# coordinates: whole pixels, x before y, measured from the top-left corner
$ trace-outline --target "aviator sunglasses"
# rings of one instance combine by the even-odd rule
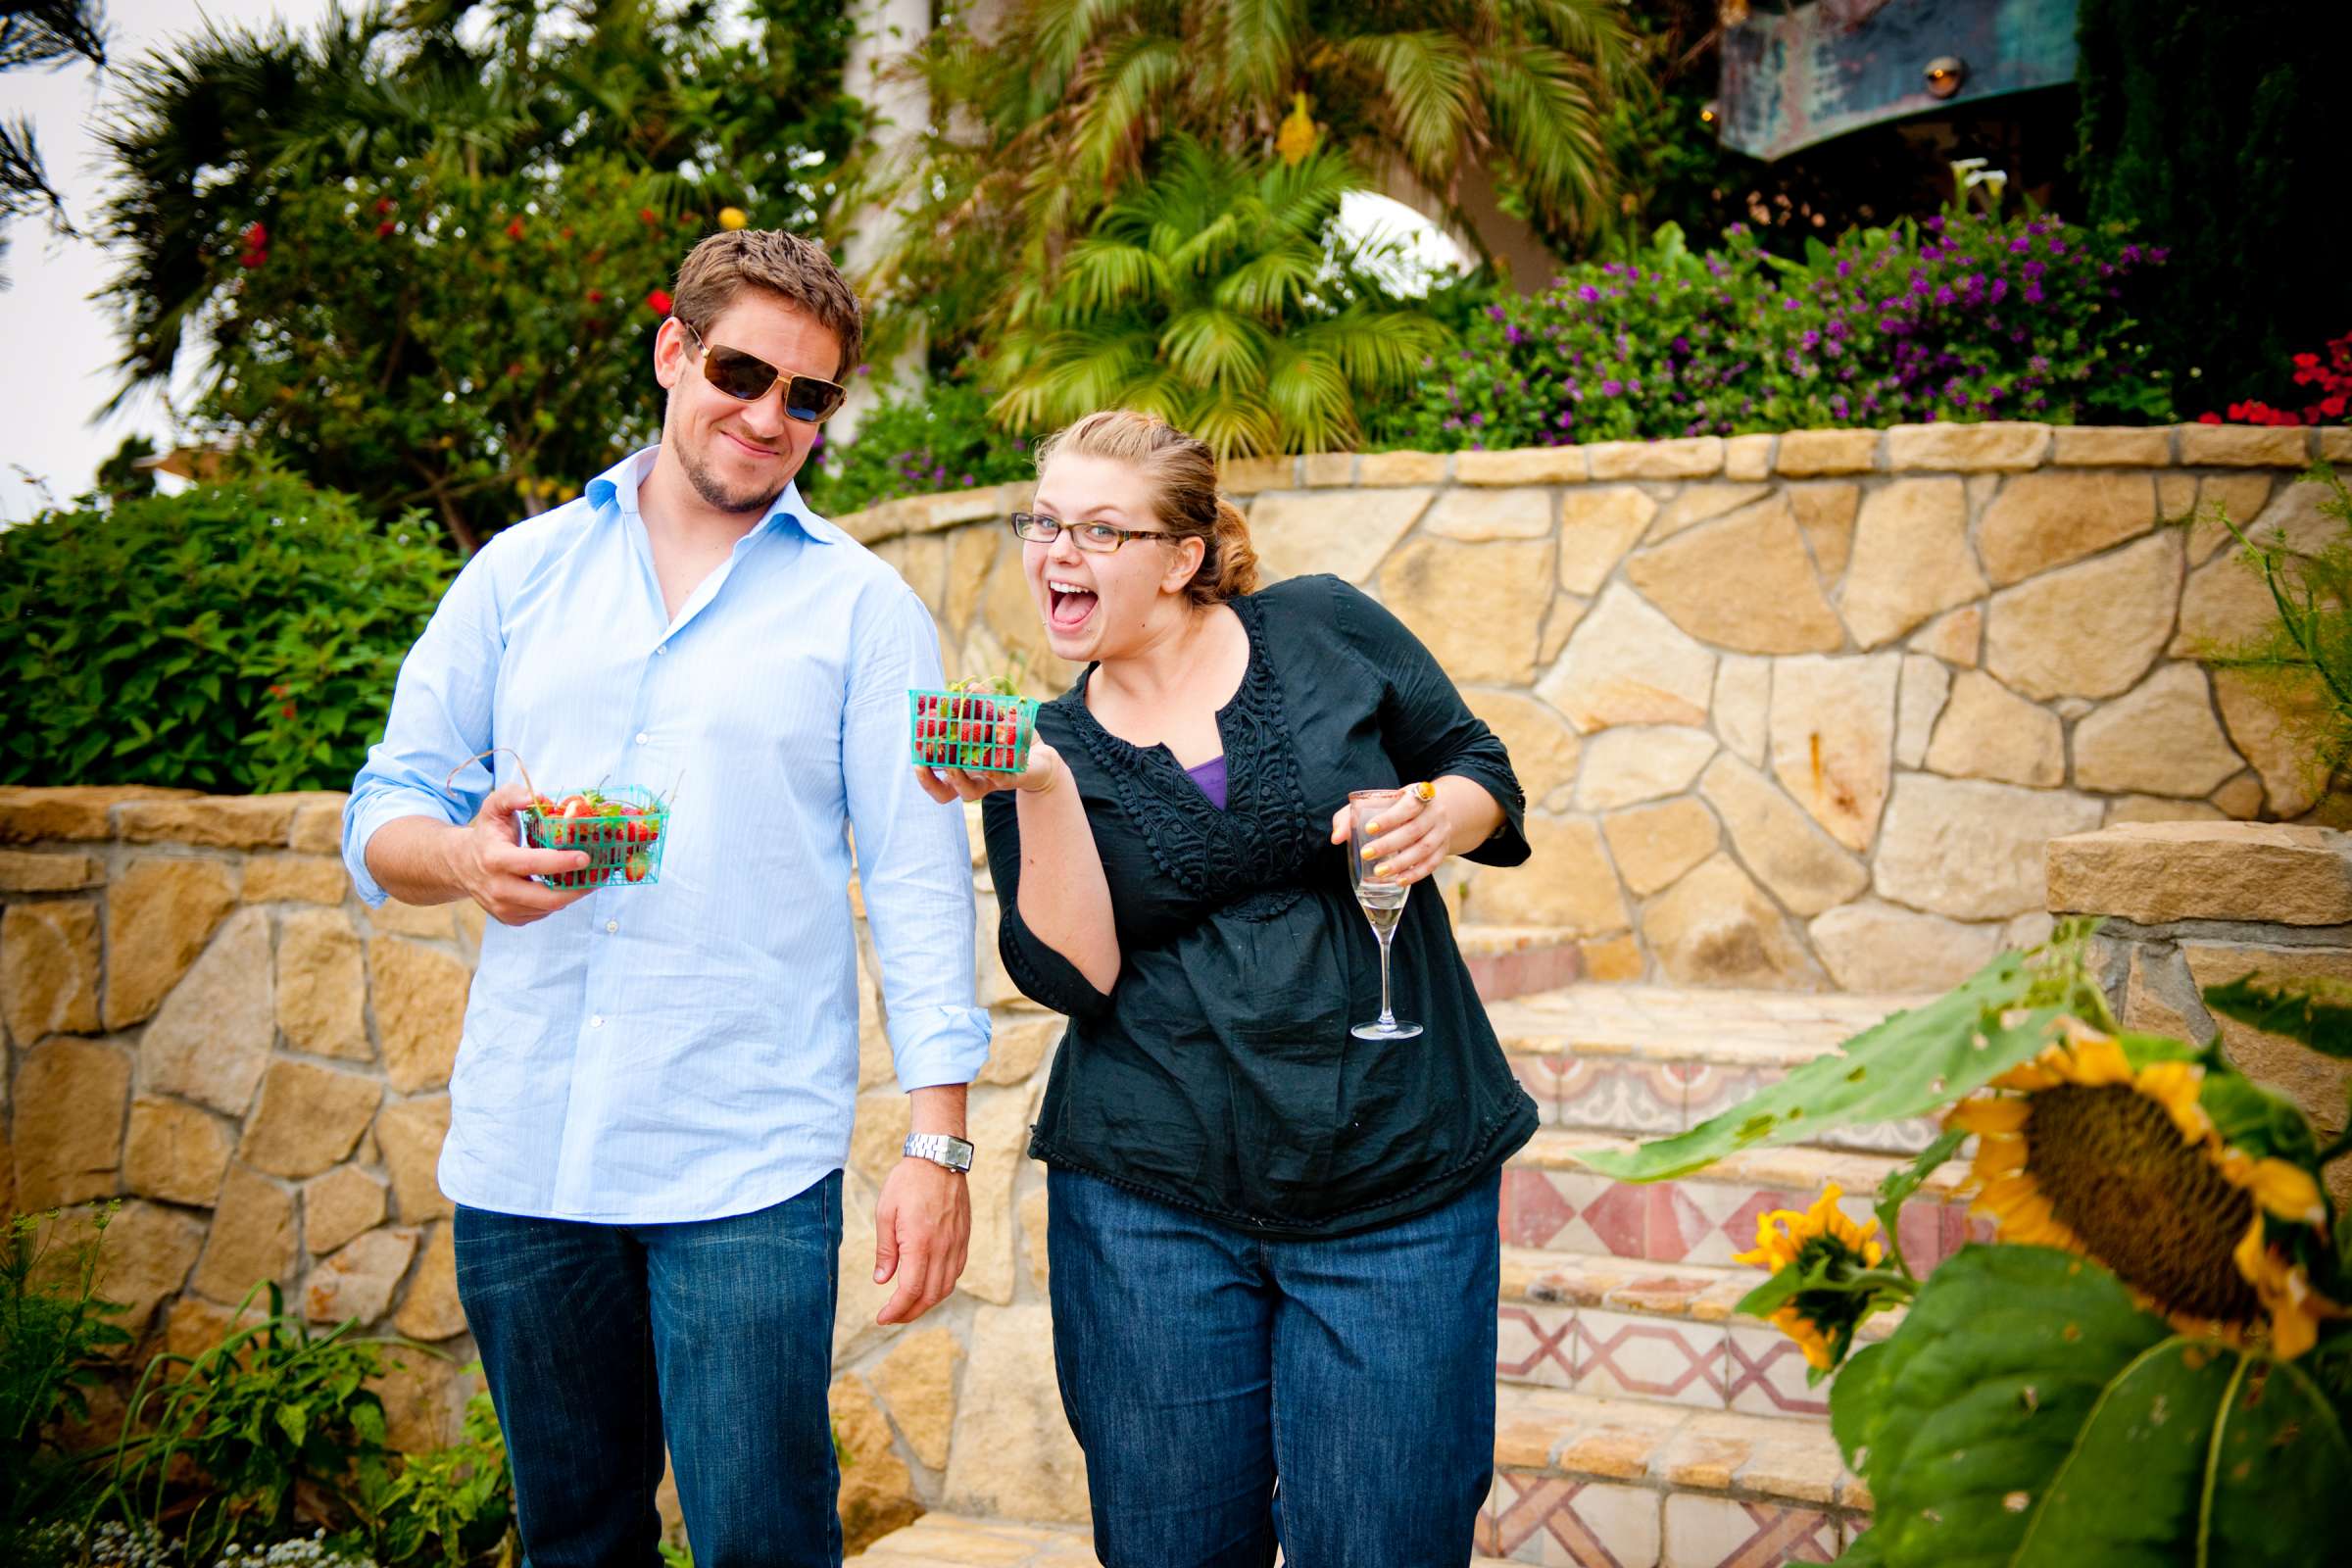
[[[740,401],[755,402],[763,397],[781,378],[785,384],[783,407],[787,416],[800,422],[817,423],[838,411],[846,396],[845,388],[833,382],[805,374],[786,375],[779,368],[749,353],[709,342],[697,329],[681,320],[680,325],[702,346],[699,358],[704,377],[715,389]]]

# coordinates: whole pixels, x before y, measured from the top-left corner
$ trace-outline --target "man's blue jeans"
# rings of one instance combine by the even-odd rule
[[[1049,1252],[1056,1360],[1064,1405],[1087,1461],[1097,1553],[1108,1568],[1267,1568],[1279,1543],[1292,1568],[1455,1568],[1470,1561],[1476,1518],[1492,1487],[1498,1262],[1498,1173],[1437,1209],[1365,1234],[1327,1240],[1265,1240],[1073,1171],[1050,1171]]]
[[[656,1500],[666,1436],[697,1568],[836,1568],[842,1561],[837,1469],[826,1401],[842,1224],[839,1171],[793,1199],[757,1212],[713,1221],[662,1225],[604,1225],[514,1216],[461,1207],[454,1218],[458,1286],[507,1439],[526,1568],[659,1568]]]

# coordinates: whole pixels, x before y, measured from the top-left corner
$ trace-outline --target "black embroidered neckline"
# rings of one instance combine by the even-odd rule
[[[1227,804],[1219,812],[1164,744],[1142,748],[1111,733],[1090,711],[1084,699],[1093,664],[1058,701],[1160,871],[1192,899],[1234,907],[1247,918],[1268,918],[1293,905],[1302,892],[1303,873],[1317,846],[1279,684],[1268,662],[1261,608],[1250,595],[1228,601],[1243,623],[1250,651],[1242,682],[1216,717],[1227,766]]]

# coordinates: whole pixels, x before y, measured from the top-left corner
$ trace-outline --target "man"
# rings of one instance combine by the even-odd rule
[[[974,912],[963,820],[922,797],[908,762],[906,689],[940,685],[936,632],[920,601],[885,564],[808,510],[792,484],[861,348],[858,305],[823,251],[792,235],[745,229],[707,238],[685,260],[653,357],[667,402],[661,446],[627,457],[569,504],[502,532],[465,567],[402,667],[385,736],[359,775],[345,818],[344,855],[364,899],[432,905],[470,897],[490,914],[455,1070],[439,1184],[454,1202],[459,1288],[509,1443],[522,1544],[533,1568],[657,1563],[655,1495],[667,1442],[698,1564],[839,1564],[838,1477],[826,1407],[845,1165],[858,1082],[857,967],[849,829],[882,973],[891,1043],[915,1132],[877,1202],[876,1281],[898,1280],[879,1321],[911,1321],[953,1290],[969,1241],[963,1100],[990,1043],[987,1014],[974,1006]],[[587,863],[581,851],[518,847],[523,768],[543,788],[638,786],[676,796],[655,884],[559,892],[533,880]]]

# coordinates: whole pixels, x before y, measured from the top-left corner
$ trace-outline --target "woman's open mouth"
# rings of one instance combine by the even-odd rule
[[[1048,579],[1050,598],[1049,622],[1053,628],[1065,631],[1075,630],[1085,623],[1098,605],[1098,596],[1094,591],[1066,581]]]

